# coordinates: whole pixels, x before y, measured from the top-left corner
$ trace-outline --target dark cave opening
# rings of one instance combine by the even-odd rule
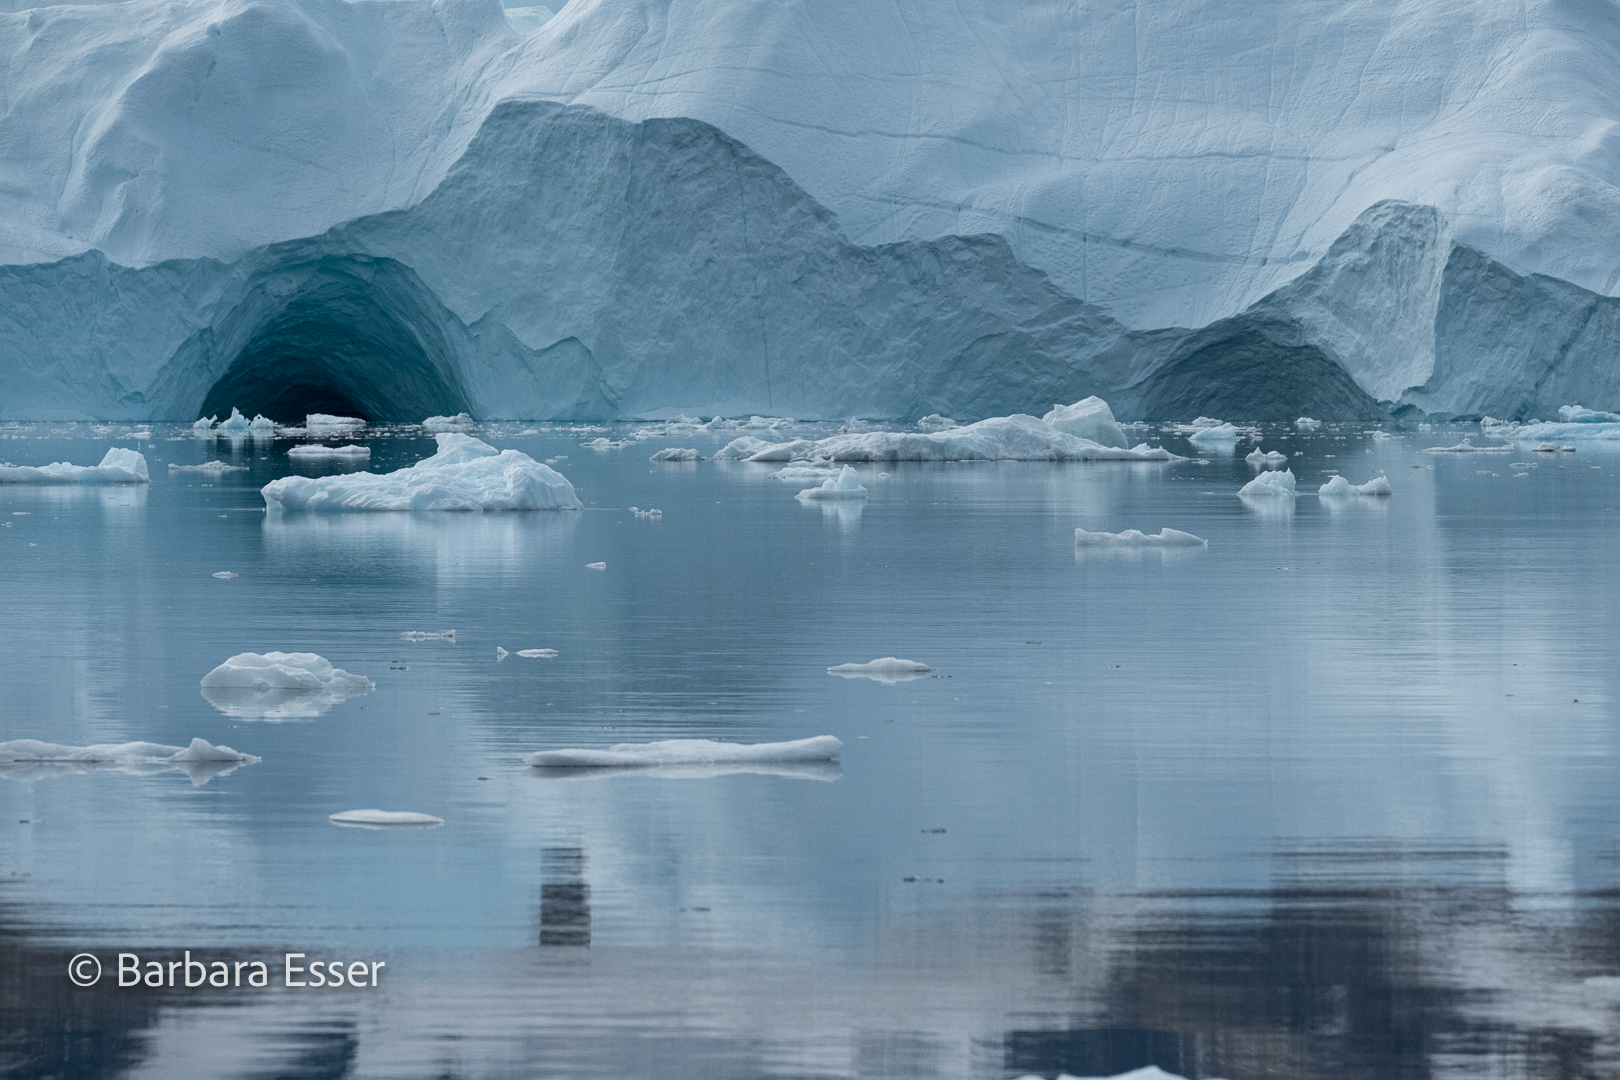
[[[305,277],[301,288],[268,317],[253,319],[256,323],[225,372],[208,391],[199,415],[227,417],[234,406],[250,417],[260,413],[280,423],[297,423],[311,412],[359,417],[370,422],[415,422],[434,414],[450,415],[467,410],[465,396],[445,375],[443,336],[437,332],[437,321],[404,269],[374,262],[353,265],[336,259]],[[255,297],[263,309],[263,293]]]

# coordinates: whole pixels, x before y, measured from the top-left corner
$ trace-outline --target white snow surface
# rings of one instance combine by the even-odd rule
[[[1318,488],[1318,495],[1330,497],[1355,495],[1378,496],[1387,496],[1392,494],[1392,489],[1387,478],[1382,476],[1376,477],[1361,485],[1352,485],[1341,475],[1336,475]]]
[[[406,811],[387,811],[375,809],[358,809],[331,814],[328,819],[336,824],[376,828],[396,826],[436,826],[444,824],[443,819],[425,813]]]
[[[827,478],[818,486],[801,490],[795,497],[801,499],[813,500],[822,499],[865,499],[868,494],[867,489],[861,485],[859,473],[852,467],[845,465],[840,472]]]
[[[1075,546],[1080,547],[1176,547],[1207,546],[1208,541],[1186,532],[1165,527],[1156,534],[1146,534],[1138,530],[1132,529],[1117,533],[1087,531],[1078,527],[1075,531]]]
[[[784,443],[772,443],[748,436],[738,438],[716,453],[715,459],[778,462],[821,460],[842,461],[944,461],[989,460],[1107,461],[1172,461],[1180,459],[1163,449],[1142,444],[1132,449],[1104,445],[1065,433],[1030,415],[1016,414],[934,432],[875,432],[842,434],[819,440],[795,440]]]
[[[1238,492],[1239,496],[1268,498],[1275,497],[1294,497],[1297,493],[1297,481],[1291,470],[1263,472],[1243,486]]]
[[[586,768],[757,763],[793,763],[838,761],[843,744],[836,736],[822,736],[776,743],[738,744],[709,740],[678,739],[638,744],[616,744],[604,750],[576,749],[542,751],[524,755],[523,760],[528,766],[546,768]]]
[[[1095,395],[1066,406],[1057,405],[1041,419],[1059,431],[1106,446],[1123,448],[1128,445],[1123,432],[1117,423],[1107,402]]]
[[[108,450],[97,466],[76,466],[64,461],[36,467],[0,465],[0,484],[67,485],[146,484],[150,481],[146,459],[141,453],[128,449],[115,447]]]
[[[282,477],[261,489],[268,508],[318,512],[434,510],[480,511],[582,509],[572,485],[560,473],[514,449],[500,451],[470,436],[454,432],[437,434],[438,453],[411,466],[388,474],[354,473],[317,478]]]
[[[337,446],[329,446],[318,444],[306,444],[291,448],[288,452],[289,457],[303,461],[323,461],[327,460],[346,461],[369,459],[371,452],[370,446],[355,444]]]

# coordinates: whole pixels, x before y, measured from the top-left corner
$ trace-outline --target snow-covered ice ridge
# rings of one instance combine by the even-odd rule
[[[0,306],[33,315],[0,325],[0,417],[176,420],[266,403],[298,354],[303,381],[339,392],[373,420],[632,417],[657,410],[903,418],[1029,413],[1096,392],[1123,417],[1364,418],[1407,404],[1434,414],[1528,418],[1573,400],[1620,404],[1620,305],[1609,240],[1620,227],[1620,164],[1603,121],[1620,110],[1609,57],[1620,44],[1620,10],[1474,5],[1190,1],[1143,10],[1125,0],[1029,0],[1009,19],[1000,0],[762,5],[732,0],[601,0],[509,16],[494,1],[134,0],[3,14],[0,143],[11,147],[0,192]]]

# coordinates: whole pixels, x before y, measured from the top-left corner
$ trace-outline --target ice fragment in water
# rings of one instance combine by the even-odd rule
[[[630,507],[634,516],[652,519],[660,519],[663,515],[662,511],[656,508],[643,511],[635,507]]]
[[[1620,423],[1620,414],[1593,410],[1577,405],[1559,407],[1559,416],[1561,421],[1565,423]]]
[[[859,472],[847,465],[842,468],[840,473],[825,480],[820,486],[801,490],[795,497],[801,499],[857,499],[866,498],[868,493],[866,488],[860,484]]]
[[[1262,472],[1238,491],[1239,496],[1256,497],[1293,497],[1297,494],[1295,477],[1291,470]]]
[[[1165,527],[1156,534],[1146,534],[1133,528],[1119,533],[1092,532],[1079,528],[1075,529],[1075,546],[1080,547],[1174,547],[1207,546],[1207,541],[1189,533]]]
[[[375,809],[358,809],[329,815],[329,820],[337,825],[376,829],[405,826],[432,827],[444,824],[443,819],[423,813],[403,811],[387,811]]]
[[[223,745],[216,746],[200,738],[193,738],[188,747],[141,742],[76,747],[25,739],[0,743],[0,777],[31,780],[108,769],[137,775],[179,771],[186,773],[193,785],[199,786],[240,766],[258,763],[260,758]]]
[[[532,658],[556,658],[559,654],[557,650],[546,648],[536,649],[521,650],[516,653],[521,657]]]
[[[316,413],[306,415],[305,422],[305,431],[328,430],[346,430],[363,428],[367,426],[367,421],[359,418]]]
[[[669,448],[659,451],[650,456],[649,460],[655,462],[682,462],[703,460],[698,450],[689,448]]]
[[[595,562],[586,564],[586,568],[597,570],[605,570],[607,564],[604,560],[603,562]]]
[[[456,431],[463,431],[473,426],[474,422],[471,416],[464,411],[453,416],[431,416],[422,421],[422,426],[427,433],[434,433]]]
[[[452,629],[442,632],[429,632],[413,631],[403,632],[399,635],[400,639],[416,642],[431,640],[443,640],[452,642],[456,641],[456,631]]]
[[[1100,397],[1092,396],[1071,405],[1057,405],[1041,419],[1058,431],[1105,446],[1123,448],[1128,445],[1124,433],[1115,420],[1108,404]]]
[[[232,465],[216,459],[205,463],[194,465],[182,465],[174,463],[169,463],[168,468],[170,472],[196,472],[217,475],[228,472],[241,471],[248,471],[248,467],[244,465]]]
[[[0,484],[64,485],[69,484],[97,485],[112,484],[136,484],[149,482],[147,463],[143,455],[133,450],[116,447],[108,450],[98,466],[78,466],[65,462],[54,463],[39,467],[23,466],[0,466]]]
[[[1201,449],[1210,449],[1235,446],[1240,434],[1231,423],[1224,423],[1217,426],[1200,428],[1187,436],[1189,442]]]
[[[1264,452],[1257,448],[1243,459],[1249,464],[1256,467],[1269,467],[1281,465],[1287,462],[1289,456],[1280,452],[1272,451]]]
[[[524,762],[532,767],[557,768],[653,767],[660,766],[750,763],[837,762],[843,745],[835,736],[824,736],[777,743],[738,744],[709,740],[674,740],[637,744],[616,744],[604,750],[574,749],[544,751],[523,755]]]
[[[1361,485],[1352,485],[1341,475],[1336,475],[1319,487],[1319,495],[1328,497],[1347,496],[1355,494],[1371,496],[1388,496],[1392,494],[1392,489],[1387,479],[1382,476],[1375,477]]]
[[[288,451],[288,457],[303,461],[314,461],[327,460],[350,461],[370,458],[371,450],[369,446],[354,444],[333,447],[315,444],[294,447]]]
[[[501,647],[497,646],[496,651],[496,657],[497,661],[501,661],[509,654],[508,651]]]
[[[218,579],[232,579],[240,576],[234,572],[228,571],[222,571],[220,572],[215,572],[212,576]]]
[[[1322,422],[1316,419],[1302,416],[1298,418],[1294,421],[1294,425],[1297,430],[1304,431],[1313,431],[1321,428]]]
[[[298,719],[315,717],[348,698],[371,692],[375,685],[370,679],[336,668],[317,654],[272,652],[265,654],[244,653],[235,655],[205,675],[201,681],[203,697],[225,714],[248,719]]]
[[[848,663],[827,668],[828,673],[846,678],[866,678],[885,683],[893,683],[915,679],[932,670],[929,666],[914,661],[892,657],[883,657],[864,664]]]
[[[1513,449],[1513,445],[1489,446],[1474,446],[1467,437],[1462,442],[1453,446],[1425,448],[1424,452],[1429,453],[1510,453]]]
[[[875,432],[839,435],[819,440],[800,439],[785,443],[773,443],[745,435],[715,453],[715,460],[746,460],[758,462],[778,462],[829,460],[837,462],[890,461],[1044,460],[1049,461],[1172,461],[1183,460],[1163,449],[1143,444],[1131,449],[1109,447],[1061,432],[1033,416],[1017,414],[935,432]]]
[[[250,429],[250,421],[237,408],[233,407],[229,418],[219,424],[216,431],[223,434],[246,435]]]

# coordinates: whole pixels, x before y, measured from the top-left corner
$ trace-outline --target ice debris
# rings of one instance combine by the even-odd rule
[[[1271,467],[1281,465],[1287,462],[1289,455],[1276,451],[1264,452],[1257,448],[1247,455],[1244,460],[1253,467]]]
[[[431,416],[422,421],[422,426],[426,432],[431,433],[462,431],[474,426],[474,420],[468,413],[462,412],[452,416]]]
[[[595,570],[605,570],[607,565],[605,561],[599,561],[585,564],[587,568]]]
[[[650,456],[649,460],[653,462],[675,462],[698,461],[703,460],[698,450],[690,448],[668,448],[659,451]]]
[[[211,434],[213,428],[217,421],[217,416],[212,416],[205,418],[200,418],[193,423],[191,429],[194,433],[201,434]]]
[[[188,747],[142,742],[103,744],[78,747],[26,739],[0,742],[0,776],[16,779],[38,779],[99,769],[109,769],[137,775],[146,775],[174,771],[185,772],[195,787],[241,766],[259,763],[261,758],[194,737]]]
[[[557,650],[546,648],[519,650],[516,655],[527,658],[544,658],[549,659],[557,657],[559,654]]]
[[[820,482],[833,475],[829,467],[812,465],[789,465],[776,472],[771,474],[772,478],[783,481],[792,481],[801,482],[806,480]]]
[[[168,466],[169,472],[198,472],[217,476],[228,472],[243,471],[248,471],[248,467],[244,465],[232,465],[217,459],[200,464],[194,465],[182,465],[170,462]]]
[[[1075,546],[1080,547],[1176,547],[1207,546],[1208,541],[1186,532],[1165,527],[1157,534],[1146,534],[1138,530],[1132,529],[1117,533],[1087,531],[1078,527],[1075,531]]]
[[[1373,496],[1388,496],[1393,493],[1387,477],[1378,476],[1361,485],[1352,485],[1341,475],[1336,475],[1319,487],[1318,495],[1331,497],[1336,496],[1348,496],[1354,494]]]
[[[230,571],[213,572],[212,576],[217,579],[227,580],[236,578],[239,576],[237,573]]]
[[[838,435],[819,440],[795,440],[784,443],[774,443],[744,435],[714,454],[715,459],[782,463],[823,459],[840,462],[1006,460],[1083,461],[1102,460],[1135,461],[1172,461],[1183,460],[1163,449],[1142,444],[1133,449],[1110,447],[1063,433],[1033,416],[1017,414],[935,432],[874,432]]]
[[[1239,496],[1256,497],[1293,497],[1297,494],[1295,477],[1291,470],[1263,472],[1243,486],[1238,492]]]
[[[378,829],[403,826],[430,827],[444,825],[444,819],[423,813],[403,811],[387,811],[375,809],[358,809],[329,815],[329,820],[335,824],[345,826]]]
[[[1297,430],[1304,431],[1314,431],[1322,428],[1322,421],[1312,418],[1303,416],[1298,418],[1294,422],[1294,426]]]
[[[1451,446],[1425,448],[1424,452],[1429,453],[1510,453],[1515,448],[1511,445],[1491,446],[1474,446],[1466,436],[1461,443]]]
[[[231,657],[201,679],[202,696],[223,713],[241,718],[274,720],[315,718],[346,699],[370,692],[376,686],[370,679],[336,668],[317,654],[272,652],[265,654],[244,653]]]
[[[888,684],[920,678],[932,670],[928,665],[891,656],[879,658],[864,664],[850,663],[827,667],[827,673],[846,678],[865,678]]]
[[[831,476],[818,486],[801,490],[795,497],[801,499],[858,499],[867,498],[868,490],[861,485],[859,473],[846,464],[836,476]]]
[[[418,642],[432,640],[442,640],[452,642],[456,642],[456,631],[453,629],[442,632],[430,632],[414,631],[402,632],[398,637],[403,640]]]
[[[838,761],[843,744],[837,737],[826,735],[776,743],[737,744],[711,740],[680,739],[638,744],[616,744],[604,750],[572,749],[535,752],[522,756],[528,766],[542,768],[630,768],[656,766],[749,763],[785,763]]]
[[[288,457],[302,461],[355,461],[369,458],[371,454],[370,446],[354,444],[333,447],[319,444],[309,444],[294,447],[288,451]]]
[[[633,515],[640,518],[657,519],[661,519],[664,513],[659,509],[653,508],[645,510],[633,506],[629,508]]]
[[[1104,446],[1122,448],[1128,446],[1124,433],[1117,423],[1106,401],[1096,396],[1092,396],[1070,405],[1057,405],[1041,419],[1057,430]]]
[[[1187,436],[1188,441],[1200,449],[1210,449],[1235,446],[1239,436],[1237,429],[1230,423],[1223,423],[1216,426],[1201,427]]]
[[[69,484],[91,485],[148,483],[150,479],[146,459],[137,451],[115,447],[108,450],[97,466],[78,466],[65,462],[53,463],[40,467],[0,465],[0,484],[64,485]]]
[[[261,489],[267,505],[273,509],[323,511],[463,510],[470,511],[582,509],[572,485],[560,474],[517,450],[500,451],[476,439],[461,433],[437,433],[438,453],[409,467],[386,474],[360,472],[319,478],[282,477]]]

